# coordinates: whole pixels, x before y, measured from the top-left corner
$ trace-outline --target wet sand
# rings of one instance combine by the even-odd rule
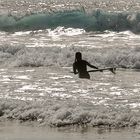
[[[0,122],[0,140],[47,140],[67,140],[65,139],[72,140],[139,140],[140,138],[140,136],[138,130],[134,129],[124,128],[126,129],[117,129],[107,130],[103,128],[99,128],[75,127],[64,127],[60,128],[44,127],[37,127],[35,124],[33,125],[25,123],[23,124],[18,122],[4,121],[2,122]]]

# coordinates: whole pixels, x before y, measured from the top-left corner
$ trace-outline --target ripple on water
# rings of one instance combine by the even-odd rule
[[[115,92],[111,92],[108,94],[114,95],[118,95],[119,96],[123,94],[121,92],[117,92],[113,91]]]
[[[15,92],[22,92],[22,93],[29,90],[29,91],[33,90],[37,90],[38,86],[39,85],[23,85],[22,87],[15,90]]]
[[[55,80],[62,79],[72,79],[73,77],[68,75],[64,75],[62,76],[52,76],[48,78]]]
[[[88,94],[89,90],[79,89],[77,89],[70,92],[75,93],[84,93]]]
[[[25,75],[21,75],[20,76],[16,76],[14,77],[18,79],[22,79],[29,80],[30,79],[29,76]]]
[[[136,108],[140,107],[140,103],[129,103],[128,105],[132,108]]]
[[[50,87],[46,87],[45,90],[46,92],[51,93],[55,91],[56,92],[62,92],[67,91],[63,88],[58,88]]]

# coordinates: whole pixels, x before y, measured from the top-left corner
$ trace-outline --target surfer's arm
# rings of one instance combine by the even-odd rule
[[[79,73],[76,71],[76,67],[74,62],[73,66],[73,70],[74,74],[75,74]]]
[[[89,67],[97,69],[99,68],[95,66],[90,64],[91,63],[86,62]]]
[[[92,68],[99,69],[99,68],[95,66],[90,64],[90,63],[87,62],[87,65]],[[103,72],[103,70],[100,70],[100,72]]]

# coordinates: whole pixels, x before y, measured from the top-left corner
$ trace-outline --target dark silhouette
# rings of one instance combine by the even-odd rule
[[[85,78],[90,79],[90,76],[87,70],[87,66],[91,67],[92,68],[99,69],[97,67],[92,65],[86,61],[84,60],[82,60],[82,54],[80,52],[76,52],[75,57],[75,62],[73,64],[73,70],[74,74],[79,74],[79,78]]]

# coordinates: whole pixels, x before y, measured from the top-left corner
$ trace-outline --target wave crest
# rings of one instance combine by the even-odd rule
[[[67,28],[73,27],[71,28],[78,28],[83,29],[87,31],[102,31],[106,30],[117,31],[122,31],[129,30],[133,32],[138,33],[140,32],[140,23],[139,25],[140,19],[140,13],[133,13],[123,12],[119,13],[115,12],[106,12],[99,10],[94,11],[90,13],[87,13],[83,10],[74,10],[70,11],[67,11],[51,13],[52,14],[46,13],[42,13],[29,15],[18,19],[12,16],[4,15],[0,16],[0,30],[7,31],[19,31],[32,30],[36,30],[49,28],[54,29],[58,27],[59,26]]]

